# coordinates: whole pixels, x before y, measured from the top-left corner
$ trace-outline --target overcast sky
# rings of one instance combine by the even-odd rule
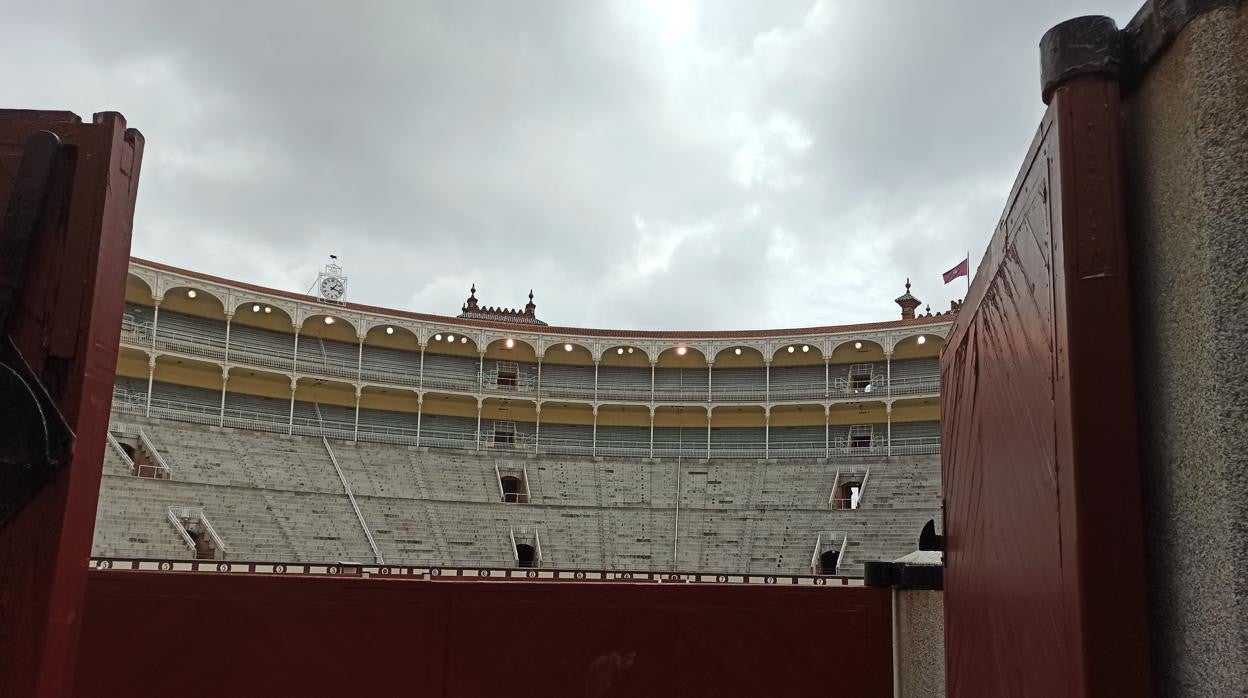
[[[683,329],[799,326],[892,319],[907,275],[917,296],[939,311],[965,292],[962,280],[943,287],[939,275],[970,251],[975,269],[1040,116],[1037,40],[1049,26],[1076,15],[1107,14],[1124,26],[1143,0],[909,2],[805,0],[605,2],[228,2],[7,0],[0,25],[0,106],[118,112],[147,137],[132,249],[136,256],[293,291],[307,291],[330,253],[337,253],[349,276],[349,301],[455,315],[474,281],[484,304],[520,306],[532,286],[542,320],[561,325]]]

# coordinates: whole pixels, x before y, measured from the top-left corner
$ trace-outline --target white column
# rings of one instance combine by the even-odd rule
[[[769,459],[770,457],[769,435],[770,427],[770,405],[764,405],[765,413],[765,459]]]
[[[357,382],[362,382],[362,352],[365,336],[362,334],[358,334],[359,342],[357,361],[357,374],[356,378]]]
[[[298,374],[297,365],[297,361],[299,342],[299,335],[302,323],[294,325],[294,348],[292,360],[291,397],[288,430],[288,434],[293,434],[293,421],[295,398],[295,394],[297,386],[297,378]]]
[[[477,402],[477,414],[476,437],[476,450],[480,450],[481,442],[481,424],[482,414],[483,398],[478,397]]]
[[[655,403],[655,369],[657,361],[656,359],[650,359],[651,367],[651,403]]]
[[[543,354],[539,354],[536,356],[537,362],[537,370],[536,389],[535,396],[537,400],[540,400],[542,395],[541,388],[541,379]]]
[[[297,385],[297,377],[291,377],[291,392],[290,405],[288,429],[288,435],[293,433],[293,420],[295,401],[295,397]]]
[[[146,398],[145,416],[150,418],[150,412],[154,378],[155,356],[153,348],[153,353],[149,357],[149,369],[148,384]]]
[[[825,400],[830,399],[830,357],[825,357],[825,391],[824,398]]]
[[[708,386],[707,399],[710,403],[713,399],[712,395],[713,387],[713,373],[712,369],[714,360],[708,360]]]
[[[301,328],[301,324],[294,325],[294,347],[292,357],[292,373],[297,373],[297,361],[299,342],[299,335]]]
[[[830,459],[830,404],[825,404],[825,459]]]
[[[223,381],[221,398],[219,426],[224,427],[224,416],[226,397],[226,391],[229,374],[229,367],[222,367],[222,381]]]
[[[423,391],[423,372],[425,349],[425,342],[420,342],[420,359],[418,379],[418,395],[424,396],[419,391]]]
[[[225,341],[224,360],[228,362],[229,358],[229,349],[231,330],[233,311],[227,310],[225,314],[226,316]]]
[[[535,438],[534,451],[535,455],[540,455],[540,417],[541,407],[540,402],[535,404],[536,419],[535,426]]]
[[[772,359],[770,358],[764,358],[765,368],[765,398],[764,400],[765,404],[770,404],[770,366]]]
[[[707,407],[707,449],[706,451],[708,461],[711,456],[711,436],[712,430],[711,425],[713,406],[709,405]]]
[[[419,448],[421,431],[421,420],[423,409],[423,394],[418,392],[418,407],[417,418],[416,441],[416,446]]]
[[[479,353],[480,358],[479,363],[479,371],[478,394],[482,394],[484,389],[483,369],[484,363],[484,357],[485,353],[482,349]]]
[[[886,390],[886,395],[891,397],[891,358],[892,350],[885,352],[886,362],[886,381],[887,385]]]
[[[355,387],[355,410],[354,425],[353,440],[358,441],[360,406],[362,390],[362,386],[357,384]]]
[[[594,386],[593,399],[596,404],[598,400],[598,389],[599,371],[600,359],[596,358],[594,360]]]
[[[650,407],[650,443],[649,445],[650,459],[654,459],[654,422],[655,408],[652,404]]]
[[[591,444],[591,456],[596,457],[596,438],[597,428],[598,404],[596,403],[592,405],[593,417],[592,439]]]
[[[887,441],[886,450],[886,454],[890,456],[892,455],[891,433],[891,421],[892,401],[890,400],[886,402],[886,437]]]
[[[151,342],[149,357],[149,368],[148,385],[146,399],[145,416],[150,417],[150,411],[154,379],[154,372],[156,352],[156,338],[158,326],[159,312],[159,308],[164,296],[154,297],[154,311]]]
[[[163,299],[163,296],[159,297],[154,297],[154,307],[151,348],[154,355],[156,345],[156,339],[158,327],[159,313],[160,305]]]

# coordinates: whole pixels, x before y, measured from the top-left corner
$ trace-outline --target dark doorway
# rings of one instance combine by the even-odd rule
[[[517,562],[518,566],[524,568],[536,567],[537,558],[536,557],[536,552],[533,546],[526,544],[516,544]]]
[[[837,568],[839,557],[839,551],[834,549],[825,551],[819,556],[819,575],[835,575]]]
[[[526,503],[528,499],[527,489],[524,482],[518,477],[509,475],[500,477],[500,481],[503,497],[503,501],[509,503]]]

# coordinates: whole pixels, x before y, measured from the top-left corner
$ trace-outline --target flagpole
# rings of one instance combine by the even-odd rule
[[[967,262],[966,287],[967,287],[966,294],[964,297],[963,302],[965,302],[969,296],[969,291],[971,279],[970,275],[969,264],[969,251],[968,249],[966,258]]]

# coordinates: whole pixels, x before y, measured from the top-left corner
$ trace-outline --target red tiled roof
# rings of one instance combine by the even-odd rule
[[[811,327],[741,330],[639,330],[520,325],[393,309],[355,303],[345,302],[340,304],[342,308],[362,312],[461,326],[579,336],[597,336],[666,339],[720,339],[770,337],[787,337],[797,335],[811,335],[920,326],[943,322],[952,322],[953,316],[948,314],[936,316],[868,323]],[[233,287],[316,304],[320,300],[310,295],[286,291],[228,279],[139,258],[131,257],[132,263],[189,277]]]

